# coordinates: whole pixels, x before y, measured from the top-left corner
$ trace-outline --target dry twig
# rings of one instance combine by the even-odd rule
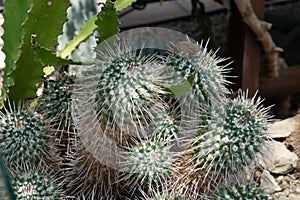
[[[251,0],[235,0],[235,2],[243,19],[243,20],[246,24],[254,33],[257,37],[261,44],[264,52],[267,63],[267,68],[269,71],[269,76],[271,77],[275,77],[279,76],[279,72],[281,68],[286,67],[287,65],[284,60],[285,59],[280,58],[279,55],[284,50],[281,48],[276,46],[269,32],[272,26],[272,24],[259,19],[256,15],[253,9],[251,2]]]

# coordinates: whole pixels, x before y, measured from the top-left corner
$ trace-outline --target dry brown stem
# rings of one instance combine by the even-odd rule
[[[283,48],[277,47],[272,38],[269,32],[272,26],[273,25],[269,23],[259,19],[256,15],[253,9],[251,2],[251,0],[235,0],[235,2],[243,19],[243,20],[246,24],[254,33],[257,37],[261,44],[264,52],[267,63],[267,68],[269,71],[269,76],[272,77],[277,77],[279,74],[279,70],[285,66],[286,64],[279,56],[280,53],[283,52]]]

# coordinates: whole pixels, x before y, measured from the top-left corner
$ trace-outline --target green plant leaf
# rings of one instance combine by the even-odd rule
[[[90,35],[92,35],[94,31],[98,28],[100,35],[99,43],[112,36],[118,33],[119,33],[119,22],[116,10],[111,2],[107,2],[98,15],[99,16],[94,16],[84,24],[84,25],[80,30],[79,34],[74,37],[69,43],[65,45],[63,49],[57,52],[57,56],[58,56],[64,59],[68,57],[77,47],[80,43],[87,39]]]
[[[190,90],[191,86],[191,84],[188,80],[184,80],[184,81],[178,84],[174,85],[165,85],[165,86],[167,89],[168,90],[175,96],[177,96],[177,97],[186,95]]]
[[[132,4],[133,3],[137,1],[138,0],[116,0],[115,5],[114,3],[114,7],[115,7],[117,12],[118,12],[126,8]]]
[[[76,48],[79,44],[90,36],[94,31],[97,27],[95,24],[95,22],[97,18],[97,16],[93,16],[90,20],[87,21],[81,29],[79,34],[74,37],[68,44],[66,44],[62,50],[58,51],[57,56],[61,57],[62,58],[67,58]]]
[[[33,35],[37,43],[50,50],[54,50],[57,45],[57,38],[62,30],[63,24],[66,20],[66,11],[70,4],[68,1],[62,0],[33,0],[33,4],[31,9],[28,14],[29,15],[27,19],[24,24],[24,42],[21,48],[21,53],[19,58],[16,62],[16,69],[12,72],[11,76],[14,80],[14,84],[9,90],[9,96],[11,100],[18,101],[26,98],[35,97],[36,93],[36,86],[41,82],[41,78],[43,74],[43,65],[34,58],[33,52],[31,48],[31,42]]]
[[[19,50],[22,44],[23,38],[24,33],[23,24],[26,19],[28,15],[27,11],[31,8],[32,0],[21,0],[23,1],[15,0],[8,0],[4,2],[4,8],[3,16],[5,20],[3,25],[4,33],[2,37],[4,44],[2,51],[5,53],[6,57],[5,62],[6,66],[4,69],[3,81],[2,94],[0,102],[1,106],[3,103],[3,99],[5,101],[8,88],[12,83],[12,79],[8,76],[15,68],[15,62],[20,56],[20,52]]]
[[[42,66],[51,65],[55,67],[56,68],[64,65],[75,64],[81,64],[81,63],[70,60],[63,59],[59,57],[57,57],[55,53],[37,44],[32,46],[33,52],[37,61],[39,61]]]
[[[113,4],[111,2],[107,2],[98,15],[98,20],[97,18],[96,24],[98,28],[100,36],[99,40],[98,42],[100,43],[104,41],[106,39],[114,35],[119,33],[119,21],[116,9],[115,9]]]

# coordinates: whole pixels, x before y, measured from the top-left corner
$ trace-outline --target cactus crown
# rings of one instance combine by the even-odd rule
[[[197,133],[196,142],[192,144],[199,167],[203,169],[209,169],[216,172],[219,171],[223,174],[229,173],[233,173],[243,166],[248,166],[253,161],[255,161],[255,156],[259,153],[263,153],[262,151],[263,144],[268,141],[268,136],[264,133],[267,127],[267,120],[268,118],[266,114],[267,109],[262,109],[260,105],[261,101],[259,99],[256,104],[253,99],[247,99],[245,95],[240,95],[238,98],[227,101],[220,106],[208,109],[207,117],[203,117],[200,121],[202,121],[198,132]]]
[[[170,175],[174,160],[168,147],[164,146],[163,142],[157,141],[152,141],[141,141],[137,143],[137,145],[131,148],[127,156],[126,165],[131,176],[143,184],[148,183],[152,184],[155,183],[162,183],[164,179],[165,179]]]
[[[19,172],[15,174],[15,175],[12,180],[13,188],[14,188],[17,199],[21,200],[42,199],[49,199],[58,200],[60,197],[58,186],[54,181],[52,177],[40,171],[37,170],[35,171]]]
[[[163,92],[159,84],[158,76],[156,67],[148,64],[153,61],[149,58],[133,55],[123,55],[112,58],[109,61],[99,62],[97,67],[104,69],[100,76],[98,81],[95,101],[96,101],[95,105],[100,121],[111,122],[121,122],[121,126],[125,123],[136,123],[139,121],[144,122],[147,117],[147,111],[156,104],[159,97]]]

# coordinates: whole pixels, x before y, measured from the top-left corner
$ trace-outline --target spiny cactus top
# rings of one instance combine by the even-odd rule
[[[251,162],[255,161],[255,156],[259,153],[263,154],[264,152],[263,148],[268,140],[268,137],[265,133],[267,127],[268,117],[266,113],[268,109],[265,109],[260,106],[260,99],[256,102],[252,99],[247,99],[245,95],[240,95],[238,98],[226,101],[215,108],[211,107],[206,117],[202,118],[202,123],[197,133],[197,137],[192,145],[198,165],[203,170],[226,173],[234,172],[244,166],[248,166]]]
[[[160,184],[164,182],[163,180],[166,179],[171,172],[171,167],[173,166],[174,158],[170,151],[168,146],[165,146],[162,142],[158,141],[154,141],[148,140],[140,142],[135,146],[130,149],[127,156],[125,166],[129,169],[127,169],[129,173],[129,177],[137,180],[143,184],[148,183],[152,184],[154,183],[158,183]]]
[[[238,184],[239,183],[231,185],[230,185],[226,187],[222,188],[216,191],[214,197],[210,198],[213,200],[269,200],[271,199],[269,195],[263,194],[263,193],[259,188],[258,189],[254,183],[248,183]]]
[[[172,67],[173,69],[172,83],[178,84],[184,80],[188,80],[191,84],[192,88],[192,95],[203,103],[208,103],[212,99],[220,99],[224,98],[224,95],[228,93],[228,91],[225,86],[228,83],[225,79],[226,66],[217,65],[225,59],[220,59],[212,52],[208,52],[206,46],[204,46],[192,43],[187,42],[180,45],[180,46],[184,45],[184,47],[175,48],[176,53],[172,52],[170,54],[167,58],[164,64],[168,68]],[[191,55],[181,50],[180,48],[194,48],[198,50]]]
[[[53,177],[38,170],[33,170],[35,171],[27,170],[29,171],[20,172],[16,172],[12,180],[13,187],[18,200],[30,200],[37,199],[50,200],[59,200],[61,195],[57,185],[54,181]]]
[[[96,67],[104,69],[102,73],[99,74],[99,78],[97,82],[96,101],[95,106],[98,114],[97,114],[100,121],[119,123],[120,127],[125,124],[130,125],[137,123],[143,123],[146,119],[150,117],[149,111],[160,103],[160,95],[165,93],[160,86],[161,83],[160,70],[153,60],[135,55],[128,55],[117,55],[107,61],[99,62]]]
[[[0,125],[0,148],[8,164],[14,164],[18,165],[26,163],[32,163],[39,160],[43,157],[48,138],[47,134],[47,130],[44,123],[33,113],[27,110],[19,110],[9,111],[7,110],[5,114],[2,114]]]

